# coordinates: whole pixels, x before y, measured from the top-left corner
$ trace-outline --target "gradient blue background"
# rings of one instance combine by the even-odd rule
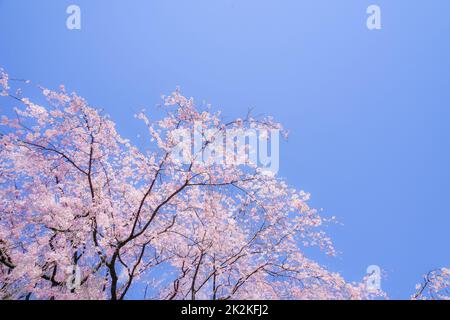
[[[312,193],[312,206],[324,209],[324,216],[336,215],[343,225],[327,229],[341,254],[336,258],[328,258],[314,252],[313,256],[350,280],[361,280],[368,265],[376,264],[386,271],[382,286],[392,298],[409,298],[422,274],[434,268],[450,265],[449,237],[450,145],[450,4],[448,0],[418,1],[356,0],[263,1],[259,0],[161,0],[155,1],[57,0],[0,0],[0,65],[14,77],[30,79],[48,87],[55,87],[62,83],[86,98],[93,105],[104,108],[118,124],[119,131],[139,145],[146,143],[136,136],[142,130],[132,115],[145,106],[149,111],[160,102],[160,95],[170,93],[178,84],[184,94],[212,104],[230,118],[245,115],[249,107],[255,107],[255,112],[273,116],[291,131],[289,141],[281,145],[281,176],[294,186]],[[382,31],[369,31],[366,27],[366,8],[371,4],[379,4],[382,10]],[[66,9],[69,4],[78,4],[82,11],[82,30],[66,30]],[[141,298],[143,293],[136,290],[132,297]]]

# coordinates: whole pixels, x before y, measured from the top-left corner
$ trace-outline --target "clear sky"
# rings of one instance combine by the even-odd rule
[[[432,269],[450,265],[450,205],[450,18],[450,1],[446,0],[307,0],[130,0],[126,1],[88,0],[0,0],[0,65],[14,77],[27,78],[50,88],[61,84],[85,97],[91,104],[105,109],[117,123],[120,133],[138,144],[145,143],[136,137],[141,130],[132,115],[142,108],[151,109],[160,102],[160,96],[171,92],[178,84],[184,94],[212,104],[230,118],[246,115],[248,107],[254,107],[256,113],[272,115],[291,132],[289,141],[281,144],[280,175],[292,185],[312,193],[312,206],[322,208],[325,216],[336,216],[342,224],[327,228],[341,254],[336,259],[313,253],[318,260],[353,281],[361,280],[368,265],[377,264],[387,273],[381,286],[393,298],[408,298],[424,273]],[[366,8],[372,4],[380,5],[382,14],[382,30],[369,31],[366,26]],[[81,7],[81,30],[67,30],[66,25],[66,7],[75,3]]]

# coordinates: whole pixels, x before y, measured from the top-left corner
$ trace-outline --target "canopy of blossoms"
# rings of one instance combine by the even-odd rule
[[[199,160],[198,153],[191,153],[187,162],[180,162],[174,153],[182,142],[172,134],[179,129],[191,130],[196,123],[203,123],[201,152],[215,140],[211,128],[219,135],[226,129],[282,130],[281,126],[270,118],[258,119],[248,118],[225,122],[219,113],[197,109],[193,99],[184,98],[178,90],[164,99],[165,117],[157,121],[142,112],[137,117],[148,127],[148,145],[146,149],[138,148],[117,132],[114,122],[74,93],[68,94],[62,86],[58,92],[38,87],[42,96],[34,99],[23,97],[21,92],[12,93],[10,77],[2,70],[0,84],[1,99],[9,99],[15,105],[14,116],[1,115],[0,133],[0,299],[124,299],[137,287],[148,287],[148,298],[163,299],[368,299],[374,294],[363,284],[347,283],[339,274],[332,272],[305,256],[303,247],[316,246],[329,254],[334,254],[333,245],[321,228],[324,220],[307,203],[309,195],[293,188],[275,175],[268,174],[256,166],[211,163]]]

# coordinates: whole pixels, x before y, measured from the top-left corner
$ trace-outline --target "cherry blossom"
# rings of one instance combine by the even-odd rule
[[[416,285],[417,292],[413,295],[412,299],[423,300],[450,300],[450,269],[446,268],[441,268],[431,271],[425,275],[422,283]]]
[[[144,112],[137,115],[148,130],[148,144],[145,150],[137,147],[118,133],[114,122],[75,93],[68,94],[63,86],[57,91],[39,87],[42,97],[34,99],[11,95],[8,75],[2,70],[1,77],[2,96],[16,104],[14,117],[1,116],[0,132],[0,298],[9,299],[126,299],[139,284],[151,283],[147,297],[158,299],[367,299],[374,295],[365,288],[364,283],[348,283],[338,274],[310,259],[304,253],[304,246],[315,246],[332,256],[336,253],[332,243],[323,231],[324,219],[308,204],[309,194],[289,186],[287,182],[275,175],[267,175],[256,166],[224,165],[200,161],[197,153],[192,152],[188,163],[180,163],[173,153],[180,141],[173,139],[172,132],[178,129],[192,130],[195,124],[201,122],[203,127],[201,153],[214,138],[212,132],[223,134],[224,130],[252,128],[263,130],[282,129],[272,118],[253,118],[249,116],[233,121],[224,121],[220,113],[198,108],[193,99],[184,97],[179,90],[164,98],[165,118],[156,120]]]

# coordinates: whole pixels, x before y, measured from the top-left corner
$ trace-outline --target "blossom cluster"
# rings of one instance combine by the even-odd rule
[[[36,103],[34,99],[7,94],[15,104],[14,117],[2,116],[0,133],[0,299],[125,299],[131,291],[148,284],[147,298],[164,299],[364,299],[372,296],[363,283],[348,283],[342,277],[307,257],[303,249],[307,246],[315,246],[329,254],[335,254],[333,245],[322,229],[324,219],[308,204],[309,194],[291,187],[282,179],[255,166],[235,163],[218,163],[205,161],[191,152],[188,161],[179,161],[178,155],[180,140],[173,137],[176,130],[191,130],[200,122],[203,129],[197,132],[201,137],[197,146],[200,155],[207,151],[213,139],[229,130],[256,130],[263,133],[283,128],[271,118],[255,119],[251,117],[225,122],[219,112],[198,109],[193,99],[184,97],[178,90],[164,99],[167,116],[159,120],[152,120],[144,112],[137,116],[148,129],[149,144],[145,151],[137,147],[118,133],[114,122],[75,93],[68,94],[62,86],[58,91],[40,88],[46,103]],[[2,72],[2,90],[8,90],[8,76]]]

